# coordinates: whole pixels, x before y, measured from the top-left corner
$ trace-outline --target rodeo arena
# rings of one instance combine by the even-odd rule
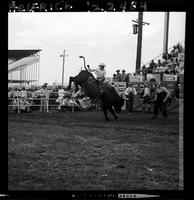
[[[9,112],[13,111],[17,113],[26,112],[49,112],[55,110],[61,110],[74,112],[75,111],[84,111],[94,109],[99,109],[99,107],[93,104],[91,99],[86,95],[81,87],[77,92],[75,86],[69,91],[67,87],[59,85],[49,85],[46,83],[40,87],[39,82],[39,71],[40,66],[39,62],[40,50],[9,50],[9,56],[8,60],[9,66],[9,75],[8,102]],[[145,111],[147,106],[147,111],[151,113],[153,109],[155,92],[158,83],[159,83],[166,87],[170,93],[168,101],[167,111],[175,110],[179,108],[179,103],[183,96],[184,59],[184,51],[181,45],[178,43],[171,48],[169,54],[163,55],[161,59],[157,59],[156,63],[154,59],[142,67],[140,73],[126,73],[125,69],[118,69],[113,75],[113,77],[107,77],[105,83],[107,83],[116,90],[119,95],[124,95],[127,101],[127,98],[124,93],[127,88],[131,83],[137,92],[137,95],[134,94],[133,111]],[[145,103],[144,96],[146,86],[150,91],[149,100]],[[127,106],[126,101],[121,110],[126,110]]]
[[[8,50],[8,100],[9,144],[9,190],[20,190],[151,190],[177,190],[183,188],[182,145],[183,109],[184,67],[185,47],[180,41],[143,65],[136,68],[134,73],[127,70],[127,67],[119,67],[111,77],[105,77],[102,83],[93,76],[90,67],[83,56],[79,56],[84,62],[84,69],[75,77],[70,77],[69,85],[59,84],[48,85],[48,83],[40,84],[40,60],[42,49]],[[105,64],[100,62],[99,66],[106,68]],[[84,75],[87,79],[83,80]]]

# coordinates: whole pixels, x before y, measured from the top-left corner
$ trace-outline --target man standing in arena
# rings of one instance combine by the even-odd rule
[[[142,110],[144,113],[146,106],[148,110],[149,113],[151,109],[150,100],[150,91],[151,93],[150,88],[148,84],[149,83],[145,83],[144,85],[143,96],[142,95],[143,101]]]
[[[87,65],[90,72],[95,72],[97,80],[99,81],[99,86],[100,92],[102,95],[103,91],[103,86],[102,88],[103,84],[103,83],[105,79],[106,74],[106,70],[104,68],[106,67],[104,63],[100,63],[98,68],[92,69],[91,69],[89,65]]]
[[[154,119],[158,117],[158,109],[161,109],[162,111],[163,116],[166,118],[167,118],[167,101],[170,95],[170,93],[166,87],[166,85],[164,84],[158,83],[158,86],[156,90],[155,97],[154,110],[152,119]]]
[[[133,112],[133,105],[134,99],[134,95],[138,94],[137,93],[136,89],[134,88],[132,83],[129,83],[129,88],[128,86],[124,92],[124,94],[126,101],[126,106],[128,114]]]
[[[36,91],[40,94],[41,98],[41,102],[40,111],[42,111],[42,107],[44,111],[48,111],[48,106],[49,92],[47,89],[47,83],[45,83],[40,90]]]

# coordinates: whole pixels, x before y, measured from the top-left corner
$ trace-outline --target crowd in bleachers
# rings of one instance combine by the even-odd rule
[[[156,62],[153,60],[152,59],[147,68],[146,65],[144,65],[142,66],[140,71],[135,73],[126,73],[126,72],[123,68],[122,72],[120,69],[116,70],[116,74],[115,72],[112,77],[113,78],[113,82],[125,82],[129,81],[129,76],[132,75],[140,74],[143,75],[143,79],[146,80],[147,80],[146,76],[148,75],[146,74],[161,74],[159,73],[165,74],[176,75],[184,70],[184,50],[181,44],[179,42],[178,44],[173,46],[173,49],[169,51],[171,53],[167,53],[163,55],[162,54],[162,58],[157,60],[157,62]]]
[[[157,60],[157,63],[154,62],[152,59],[147,68],[144,64],[142,67],[141,71],[143,76],[145,76],[150,73],[157,74],[157,73],[161,73],[173,75],[176,75],[181,72],[184,68],[184,51],[182,46],[179,42],[178,44],[173,46],[173,48],[170,52],[170,53],[167,52],[166,54],[162,55],[162,58]]]

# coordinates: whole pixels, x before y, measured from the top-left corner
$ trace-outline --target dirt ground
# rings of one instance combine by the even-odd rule
[[[110,122],[105,122],[102,111],[76,112],[60,112],[56,111],[51,113],[43,113],[38,112],[17,114],[11,112],[8,116],[8,171],[9,175],[8,180],[8,186],[9,190],[174,190],[179,189],[179,117],[178,113],[169,113],[169,118],[167,121],[160,116],[158,119],[151,119],[151,114],[135,112],[130,116],[123,112],[118,115],[120,120],[116,121],[110,116]]]

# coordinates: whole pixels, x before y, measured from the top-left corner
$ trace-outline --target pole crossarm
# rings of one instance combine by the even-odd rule
[[[149,25],[151,24],[143,21],[137,20],[131,20],[134,22],[138,24],[146,25],[144,24]]]

